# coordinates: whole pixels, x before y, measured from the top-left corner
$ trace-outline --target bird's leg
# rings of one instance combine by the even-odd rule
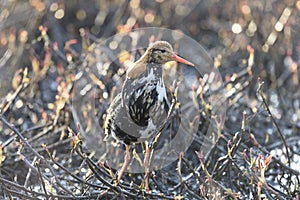
[[[126,145],[126,152],[123,165],[121,169],[118,174],[118,183],[120,183],[122,177],[128,165],[131,158],[130,157],[130,146],[128,145]]]
[[[149,189],[149,158],[150,148],[148,143],[146,140],[145,145],[145,155],[144,160],[145,176],[145,189],[148,193]]]
[[[149,162],[150,164],[154,153],[155,147],[161,134],[163,130],[166,126],[171,117],[177,101],[176,97],[176,93],[178,89],[176,86],[174,94],[173,92],[172,95],[172,103],[170,107],[170,109],[168,113],[166,122],[165,122],[156,135],[153,141],[149,146],[148,141],[145,141],[145,156],[144,160],[145,176],[145,189],[148,193],[149,189]],[[151,149],[151,153],[150,151]]]
[[[149,145],[149,162],[151,162],[154,152],[156,146],[159,138],[161,134],[161,132],[159,132],[155,137],[153,142]]]

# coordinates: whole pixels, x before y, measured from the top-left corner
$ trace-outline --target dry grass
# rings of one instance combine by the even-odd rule
[[[59,1],[55,5],[54,1],[7,1],[2,0],[1,5],[0,16],[2,23],[0,27],[0,98],[0,175],[0,197],[10,199],[102,199],[106,198],[123,199],[145,198],[152,199],[299,199],[300,189],[299,171],[300,130],[299,47],[299,31],[300,1],[231,1],[172,1],[156,2],[115,0],[111,2],[107,1]],[[195,138],[190,148],[185,153],[178,153],[178,160],[150,175],[150,193],[143,191],[143,174],[127,174],[120,185],[114,184],[115,170],[110,167],[110,162],[98,162],[99,156],[98,152],[89,151],[84,143],[82,129],[88,130],[95,120],[102,128],[106,110],[117,89],[116,83],[124,72],[124,68],[120,68],[127,54],[102,70],[100,75],[97,71],[89,71],[101,55],[97,50],[98,38],[105,39],[117,33],[127,32],[138,26],[154,26],[178,29],[201,43],[212,57],[224,80],[224,98],[228,103],[226,116],[212,116],[208,109],[203,110],[202,120],[210,121],[217,132],[209,152],[204,154],[200,150],[202,145],[207,145],[207,138],[203,136],[206,126],[201,126],[195,133]],[[90,116],[90,103],[83,98],[81,108],[74,106],[78,95],[74,93],[77,87],[87,84],[82,73],[87,73],[95,88],[95,108]],[[104,151],[107,145],[102,142],[103,134],[99,133],[98,139],[91,144]],[[77,122],[77,115],[82,115],[85,120],[82,124]],[[113,60],[108,53],[103,62]],[[106,151],[113,157],[121,153]],[[199,103],[203,96],[200,91],[198,97]],[[58,19],[62,12],[64,10],[64,18]]]

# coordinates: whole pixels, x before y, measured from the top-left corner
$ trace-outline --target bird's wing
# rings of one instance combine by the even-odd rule
[[[117,109],[117,107],[120,103],[121,105],[121,93],[119,93],[113,100],[110,105],[107,111],[107,114],[104,126],[106,138],[109,134],[110,130],[111,127],[110,127],[115,117],[115,112]]]
[[[129,99],[133,93],[135,91],[139,88],[141,84],[145,84],[143,83],[141,83],[139,77],[141,77],[144,73],[144,76],[147,72],[147,64],[141,62],[137,62],[130,68],[129,68],[126,74],[126,79],[123,85],[122,90],[122,104],[127,110],[128,108],[128,103]]]
[[[105,128],[105,133],[106,135],[105,140],[106,140],[111,136],[112,136],[117,140],[123,141],[126,145],[127,144],[138,142],[141,135],[140,131],[142,131],[147,128],[139,126],[133,122],[131,118],[127,116],[127,112],[121,103],[121,94],[118,94],[114,99],[110,106],[108,110],[108,114],[106,119]]]

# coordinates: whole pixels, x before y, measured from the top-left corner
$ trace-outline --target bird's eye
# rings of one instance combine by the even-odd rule
[[[161,53],[165,53],[167,51],[164,49],[160,49]]]

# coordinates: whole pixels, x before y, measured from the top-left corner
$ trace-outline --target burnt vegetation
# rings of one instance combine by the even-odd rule
[[[255,1],[227,1],[167,0],[145,1],[136,0],[92,1],[75,0],[71,1],[51,1],[31,0],[27,2],[19,0],[9,1],[1,0],[0,5],[0,149],[0,197],[10,199],[205,199],[299,199],[300,191],[300,90],[299,85],[300,25],[300,1],[293,0]],[[175,152],[178,159],[168,165],[149,174],[150,193],[144,190],[143,173],[126,173],[120,184],[116,184],[116,170],[112,166],[113,160],[124,156],[122,151],[109,150],[106,145],[117,146],[111,138],[104,144],[104,133],[100,131],[95,140],[87,144],[83,132],[91,131],[95,120],[99,127],[103,127],[107,109],[120,88],[129,58],[136,60],[145,52],[141,47],[136,52],[124,51],[135,36],[128,37],[129,32],[138,28],[153,26],[179,30],[201,44],[213,59],[213,64],[223,78],[222,99],[226,104],[226,115],[218,116],[211,112],[212,106],[204,93],[201,84],[206,78],[199,78],[199,84],[191,90],[195,96],[195,102],[201,104],[199,109],[200,123],[194,133],[194,140],[185,152]],[[103,161],[97,152],[87,148],[91,145],[112,157]],[[100,46],[101,42],[118,33],[124,34],[115,39],[111,38],[108,46]],[[168,122],[168,127],[184,123],[174,116]],[[207,139],[205,133],[211,124],[215,131],[212,138]],[[161,148],[161,142],[165,136],[161,136],[154,144],[153,148]],[[170,101],[176,90],[176,86],[168,88]],[[201,152],[202,145],[210,145],[209,151]],[[144,46],[150,41],[158,39],[150,35]],[[136,146],[136,152],[143,152],[142,146]],[[176,102],[170,106],[177,112]],[[175,48],[180,51],[180,43],[176,43]],[[195,54],[190,57],[195,60],[200,55]],[[140,162],[139,158],[135,157],[132,162]],[[179,76],[185,76],[184,72],[178,71]],[[76,98],[80,96],[92,98]]]

